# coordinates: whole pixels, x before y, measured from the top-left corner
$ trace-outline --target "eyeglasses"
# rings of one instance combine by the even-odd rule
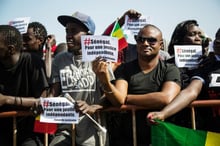
[[[155,38],[151,37],[147,38],[149,37],[143,37],[135,35],[135,40],[138,42],[144,43],[146,41],[151,44],[155,44],[158,40]]]

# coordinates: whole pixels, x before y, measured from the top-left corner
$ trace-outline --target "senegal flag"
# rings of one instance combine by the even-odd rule
[[[40,122],[40,115],[38,115],[35,119],[34,128],[34,132],[43,133],[54,134],[56,132],[57,128],[57,124],[55,123],[46,123]]]
[[[118,39],[118,50],[120,51],[128,46],[128,44],[124,35],[123,31],[120,26],[118,22],[119,21],[116,21],[113,28],[111,33],[110,36],[115,37],[119,38]]]
[[[160,121],[156,121],[159,123],[157,124],[152,126],[151,129],[151,134],[152,146],[220,146],[220,133],[208,132],[210,131],[195,130],[183,127],[178,126],[170,123]]]

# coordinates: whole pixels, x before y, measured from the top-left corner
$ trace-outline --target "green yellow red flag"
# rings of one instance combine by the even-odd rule
[[[151,130],[151,134],[152,146],[220,146],[220,133],[217,133],[208,131],[196,130],[179,126],[166,122],[158,121],[157,120],[158,124],[152,125]]]

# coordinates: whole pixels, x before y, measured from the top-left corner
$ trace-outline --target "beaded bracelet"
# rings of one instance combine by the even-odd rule
[[[19,96],[20,100],[20,104],[22,105],[22,98],[20,97]]]
[[[17,96],[13,97],[15,98],[14,101],[14,105],[17,105],[17,99],[16,101]]]

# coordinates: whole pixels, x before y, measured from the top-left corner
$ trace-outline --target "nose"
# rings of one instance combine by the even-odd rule
[[[69,33],[66,34],[66,39],[73,39],[73,35]]]
[[[146,39],[143,41],[143,45],[146,46],[150,46],[150,44]]]

